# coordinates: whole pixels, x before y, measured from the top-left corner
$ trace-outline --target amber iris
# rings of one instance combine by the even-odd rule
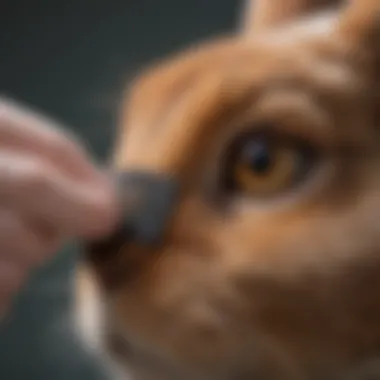
[[[290,188],[298,182],[307,171],[311,162],[311,152],[309,148],[291,139],[276,138],[272,136],[258,135],[250,135],[239,139],[232,147],[227,161],[226,180],[226,186],[230,189],[254,196],[269,196]]]

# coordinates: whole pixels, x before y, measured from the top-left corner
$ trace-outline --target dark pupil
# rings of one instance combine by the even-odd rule
[[[260,174],[265,174],[271,167],[272,162],[271,158],[270,150],[267,143],[263,140],[256,140],[248,143],[245,147],[243,153],[243,160],[250,168],[253,172]]]

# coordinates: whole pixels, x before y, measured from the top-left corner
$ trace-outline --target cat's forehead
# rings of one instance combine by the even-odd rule
[[[239,103],[247,96],[254,97],[265,91],[282,87],[292,89],[298,87],[306,91],[321,90],[334,95],[342,94],[346,95],[358,88],[354,71],[343,62],[329,57],[328,49],[324,49],[324,44],[317,44],[315,38],[298,40],[284,38],[283,43],[278,43],[271,33],[253,41],[245,40],[231,41],[225,40],[196,49],[154,68],[140,77],[132,89],[127,106],[128,123],[143,125],[156,125],[175,110],[187,108],[191,114],[197,111],[194,107],[201,100],[212,102],[210,97],[217,98],[221,101],[240,107]]]

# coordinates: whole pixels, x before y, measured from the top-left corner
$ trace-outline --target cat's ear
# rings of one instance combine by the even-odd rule
[[[243,34],[247,34],[294,20],[310,12],[328,7],[328,6],[338,4],[341,0],[246,0],[241,20],[241,31]]]
[[[380,0],[351,0],[341,14],[337,26],[338,39],[341,43],[347,55],[347,60],[362,66],[366,70],[379,74],[380,70]]]

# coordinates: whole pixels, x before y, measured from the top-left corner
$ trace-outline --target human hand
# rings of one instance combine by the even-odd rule
[[[52,122],[15,104],[0,98],[0,311],[8,306],[11,297],[25,281],[31,270],[54,254],[63,242],[68,238],[77,237],[97,238],[110,231],[116,222],[117,218],[116,193],[111,182],[102,171],[94,165],[79,142]]]

